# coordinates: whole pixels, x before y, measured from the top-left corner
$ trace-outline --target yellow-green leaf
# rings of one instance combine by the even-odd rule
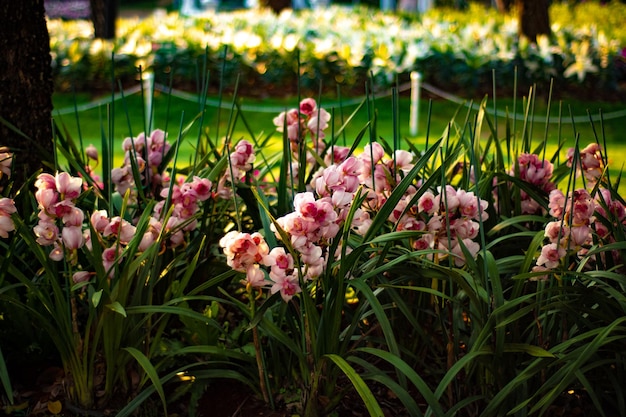
[[[117,301],[114,302],[106,306],[108,307],[108,308],[115,312],[120,314],[125,317],[127,317],[127,314],[123,306]]]

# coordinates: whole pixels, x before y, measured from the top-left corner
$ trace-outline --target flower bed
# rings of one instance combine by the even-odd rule
[[[494,69],[499,85],[512,88],[515,79],[527,91],[534,82],[546,86],[552,78],[560,93],[570,89],[616,97],[618,86],[625,79],[623,50],[626,38],[621,23],[626,18],[622,7],[615,2],[608,5],[586,4],[577,10],[561,5],[552,7],[553,38],[541,37],[536,45],[517,40],[517,22],[513,17],[475,6],[466,13],[436,9],[422,16],[402,16],[360,7],[333,6],[323,9],[286,12],[277,16],[268,11],[250,10],[218,13],[208,12],[199,18],[183,18],[176,13],[159,13],[144,20],[124,20],[120,22],[116,42],[110,43],[92,39],[92,28],[88,21],[48,20],[55,77],[60,89],[73,85],[79,88],[110,88],[111,72],[110,61],[114,53],[116,76],[124,80],[135,79],[137,67],[154,71],[159,81],[167,85],[170,75],[179,83],[195,85],[205,71],[210,73],[211,85],[234,86],[237,78],[246,94],[295,92],[296,85],[317,93],[321,78],[326,91],[336,92],[336,85],[362,90],[365,81],[372,75],[378,85],[393,83],[396,78],[407,79],[409,71],[418,70],[431,83],[473,91],[491,85]]]
[[[21,403],[30,400],[12,386],[29,346],[38,345],[63,366],[31,407],[57,414],[63,410],[87,409],[127,416],[139,409],[193,414],[203,391],[216,381],[233,380],[272,407],[311,416],[330,415],[345,398],[358,398],[371,416],[383,416],[381,392],[393,392],[395,407],[408,416],[455,414],[495,416],[517,409],[532,415],[576,398],[589,412],[622,413],[625,405],[615,400],[624,390],[625,291],[626,209],[608,165],[601,136],[594,143],[546,155],[546,140],[537,144],[509,128],[500,132],[484,110],[469,115],[422,149],[394,138],[377,138],[369,124],[352,141],[352,147],[338,146],[339,132],[328,132],[332,116],[309,97],[275,117],[276,135],[252,141],[198,135],[193,160],[187,165],[178,160],[179,139],[175,141],[158,129],[123,140],[123,164],[113,166],[112,139],[103,138],[102,154],[57,133],[58,172],[37,174],[18,191],[11,188],[12,153],[4,147],[0,151],[0,254],[0,307],[3,314],[0,365],[0,379],[7,397]],[[43,334],[28,334],[27,321],[36,321]],[[266,145],[272,140],[283,141],[277,152]],[[96,166],[102,166],[102,177],[94,174]]]

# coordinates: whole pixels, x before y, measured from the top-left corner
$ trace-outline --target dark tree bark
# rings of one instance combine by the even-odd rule
[[[291,0],[261,0],[260,3],[263,7],[267,7],[271,9],[275,14],[280,14],[281,11],[285,9],[292,7]]]
[[[493,2],[498,10],[499,11],[504,13],[510,11],[510,10],[513,0],[493,0]]]
[[[519,32],[520,36],[524,36],[532,42],[536,42],[538,35],[550,35],[551,31],[550,27],[549,10],[549,0],[518,0],[519,18]]]
[[[107,39],[114,39],[116,35],[116,19],[117,21],[119,7],[118,0],[90,0],[91,15],[94,28],[94,34],[96,38]]]
[[[53,146],[51,120],[53,86],[52,82],[51,67],[50,44],[45,17],[44,0],[0,1],[0,82],[0,123],[0,146],[7,146],[14,154],[14,177],[16,190],[35,172],[52,161]]]

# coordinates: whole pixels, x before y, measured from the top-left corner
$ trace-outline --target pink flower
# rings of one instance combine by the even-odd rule
[[[204,201],[211,197],[212,193],[211,194],[212,184],[209,179],[194,176],[193,180],[191,183],[191,187],[194,191],[198,200],[200,201]]]
[[[459,211],[461,215],[470,218],[477,218],[479,213],[478,200],[473,192],[467,192],[463,190],[458,190],[456,194],[459,201]]]
[[[459,267],[465,265],[466,261],[465,255],[462,249],[461,245],[457,239],[454,243],[450,251],[454,256],[454,261],[456,266]],[[462,239],[462,243],[470,254],[472,258],[476,258],[477,253],[480,249],[480,245],[470,239]]]
[[[370,144],[364,146],[364,150],[360,156],[364,163],[364,167],[366,168],[372,164],[377,164],[384,156],[384,151],[383,146],[376,142],[373,142],[370,146]]]
[[[8,148],[4,147],[0,147],[0,180],[4,176],[10,177],[11,173],[12,161],[12,153],[9,152]]]
[[[35,234],[37,243],[43,246],[51,245],[56,242],[58,238],[59,230],[53,221],[44,221],[40,220],[33,230]]]
[[[543,266],[535,266],[531,269],[533,273],[545,273],[543,274],[539,274],[535,276],[530,277],[528,281],[547,281],[549,277],[545,272],[549,271],[549,269]]]
[[[88,158],[94,160],[94,161],[98,161],[99,157],[97,148],[93,145],[91,144],[85,149],[85,153],[87,157]]]
[[[248,283],[253,287],[261,287],[265,285],[265,274],[258,264],[254,264],[249,266],[246,270],[246,282]]]
[[[549,207],[550,209],[549,214],[554,217],[560,219],[564,212],[564,208],[566,200],[564,195],[562,191],[556,189],[551,191],[549,195]]]
[[[307,127],[314,137],[322,140],[325,136],[323,131],[328,128],[331,115],[327,111],[323,109],[319,109],[312,114],[307,124]]]
[[[461,239],[474,239],[478,235],[479,229],[479,224],[471,220],[467,220],[457,219],[451,227],[452,227],[457,237]]]
[[[306,98],[302,100],[301,100],[299,108],[300,108],[300,112],[304,115],[309,116],[313,115],[317,108],[317,104],[315,99],[311,98]]]
[[[135,234],[136,228],[131,224],[127,221],[122,219],[118,216],[111,218],[109,223],[104,229],[102,233],[104,237],[112,236],[117,237],[122,244],[128,244]]]
[[[75,273],[74,273],[72,277],[72,281],[76,284],[77,284],[89,281],[90,277],[91,277],[92,273],[87,271],[79,271]]]
[[[154,235],[150,232],[145,232],[142,238],[138,247],[139,251],[143,252],[150,248],[155,241],[155,239]]]
[[[414,167],[413,161],[414,155],[408,151],[402,150],[395,150],[395,165],[396,171],[402,171],[407,173]],[[390,165],[393,165],[394,160],[390,160]]]
[[[570,235],[572,243],[577,247],[579,247],[585,244],[590,242],[591,238],[591,230],[590,226],[586,225],[576,226],[571,227],[570,231]]]
[[[56,175],[55,179],[56,187],[57,191],[61,194],[62,199],[66,199],[71,200],[75,199],[81,194],[83,181],[80,177],[72,177],[69,173],[65,172],[61,172]]]
[[[237,271],[245,272],[249,266],[262,262],[265,255],[269,254],[269,248],[263,237],[258,233],[249,234],[235,231],[231,231],[221,238],[218,244],[222,247],[227,259],[227,264]]]
[[[14,224],[12,220],[8,215],[3,215],[1,211],[0,214],[0,237],[4,238],[8,238],[8,233],[15,230],[15,228]]]
[[[9,198],[0,198],[0,216],[9,216],[14,213],[16,212],[15,203],[14,205],[14,200],[13,200]]]
[[[441,188],[439,187],[440,194],[435,197],[435,206],[440,209],[450,213],[454,212],[459,206],[460,202],[457,196],[457,191],[451,185],[445,185],[445,196],[442,192]]]
[[[119,264],[123,259],[121,255],[123,250],[117,245],[115,245],[111,247],[103,250],[102,255],[103,266],[106,272],[111,276],[113,272],[113,267]]]
[[[83,235],[81,227],[73,226],[64,227],[61,233],[64,247],[69,250],[74,250],[78,249],[83,246],[84,242]]]
[[[38,190],[49,189],[57,191],[56,190],[56,182],[55,177],[50,174],[46,173],[43,173],[38,176],[36,181],[35,182],[35,186]]]
[[[277,132],[283,132],[285,128],[287,128],[288,138],[293,141],[298,139],[299,129],[300,129],[299,122],[299,117],[298,110],[293,109],[286,112],[282,112],[277,116],[273,119],[273,123],[277,128]]]
[[[573,192],[573,196],[574,200],[573,207],[574,212],[573,215],[573,219],[571,220],[572,226],[577,226],[581,225],[588,224],[590,219],[595,211],[595,204],[593,200],[589,194],[585,189],[578,189]],[[567,211],[571,209],[571,206],[565,208]]]
[[[49,258],[53,260],[58,262],[64,259],[64,251],[62,247],[56,242],[55,242],[51,251],[49,255]]]
[[[544,236],[548,238],[551,243],[558,243],[563,240],[569,237],[569,227],[560,221],[548,222],[545,228]]]
[[[284,248],[280,247],[274,247],[268,254],[263,257],[262,261],[264,265],[269,267],[273,270],[279,270],[286,271],[293,270],[294,266],[294,261],[292,255],[286,252]]]
[[[280,275],[273,278],[274,283],[269,291],[273,294],[280,292],[281,296],[285,302],[290,301],[294,295],[301,292],[301,290],[297,277],[290,275]]]
[[[35,197],[39,207],[41,209],[54,216],[54,206],[58,203],[59,199],[59,195],[56,189],[46,188],[40,188],[35,193]]]
[[[560,262],[560,259],[566,255],[565,249],[559,246],[555,243],[551,243],[543,246],[541,253],[536,262],[538,266],[544,266],[549,269],[557,268]]]
[[[84,214],[82,210],[74,206],[71,210],[63,215],[62,219],[65,226],[72,226],[81,227],[83,223],[84,219]]]
[[[435,197],[431,191],[427,191],[418,199],[418,207],[419,211],[424,212],[428,214],[432,214],[436,212],[438,208],[435,203]]]
[[[109,225],[109,221],[108,214],[106,210],[97,210],[92,213],[90,220],[93,227],[97,232],[102,234]]]

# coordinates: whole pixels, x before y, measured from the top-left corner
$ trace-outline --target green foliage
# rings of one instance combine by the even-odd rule
[[[95,176],[86,146],[59,126],[56,130],[58,176],[38,176],[2,201],[2,211],[14,204],[8,238],[0,240],[0,306],[12,306],[45,330],[64,367],[68,399],[85,408],[98,408],[118,397],[118,416],[132,416],[148,399],[158,402],[166,415],[169,403],[187,395],[196,400],[206,381],[228,378],[245,384],[272,408],[290,406],[307,417],[336,413],[347,393],[356,391],[370,416],[383,415],[375,388],[384,387],[396,393],[398,405],[410,416],[499,415],[544,415],[572,392],[581,393],[586,411],[602,415],[623,414],[626,366],[623,354],[626,304],[624,205],[616,172],[610,170],[602,124],[584,139],[574,125],[575,146],[569,152],[561,135],[561,112],[556,146],[551,146],[547,126],[542,139],[533,134],[534,94],[523,100],[524,121],[506,120],[503,126],[489,111],[489,99],[467,110],[460,108],[439,136],[427,137],[425,145],[377,136],[377,102],[368,96],[345,122],[354,124],[357,111],[366,108],[371,117],[355,130],[346,147],[340,147],[347,126],[340,126],[327,135],[309,135],[323,124],[319,108],[315,127],[307,124],[278,135],[256,132],[234,96],[227,116],[218,115],[215,130],[209,129],[203,105],[187,125],[183,115],[173,147],[161,149],[159,162],[149,164],[130,123],[133,107],[122,101],[130,133],[124,158],[125,178],[132,186],[123,190],[114,152],[115,124],[108,122],[101,125],[102,178]],[[134,234],[126,239],[99,229],[97,217],[80,222],[92,245],[69,250],[69,241],[56,240],[64,255],[61,259],[33,228],[52,211],[40,192],[42,178],[62,185],[62,172],[83,179],[72,203],[91,215],[102,209],[133,226]],[[338,166],[334,151],[345,152],[342,159],[360,163],[358,181],[336,219],[334,233],[318,241],[323,266],[314,274],[299,237],[285,220],[299,205],[323,199],[327,189],[314,182]],[[181,187],[211,180],[210,192],[190,217],[172,227],[168,222],[180,214]],[[277,247],[293,259],[291,282],[280,281],[264,257]],[[237,253],[247,255],[253,242],[261,248],[251,264],[238,265],[227,241],[231,232],[246,239]],[[11,369],[0,354],[0,380],[8,397],[12,397]],[[180,156],[182,142],[195,134],[189,165]],[[238,122],[251,142],[239,142],[234,135]],[[113,265],[103,263],[103,256],[112,247],[117,249]],[[300,121],[302,109],[273,120],[278,125],[295,116]],[[553,259],[543,253],[552,241],[560,250]],[[171,180],[155,184],[147,179],[166,174]],[[152,245],[145,245],[144,237],[154,229]],[[253,142],[257,150],[254,166],[249,155]],[[573,233],[586,226],[584,240]],[[201,95],[206,97],[209,82],[205,78]],[[564,203],[553,200],[560,189]],[[591,141],[591,146],[581,148],[580,141]],[[557,237],[549,232],[556,223]]]

